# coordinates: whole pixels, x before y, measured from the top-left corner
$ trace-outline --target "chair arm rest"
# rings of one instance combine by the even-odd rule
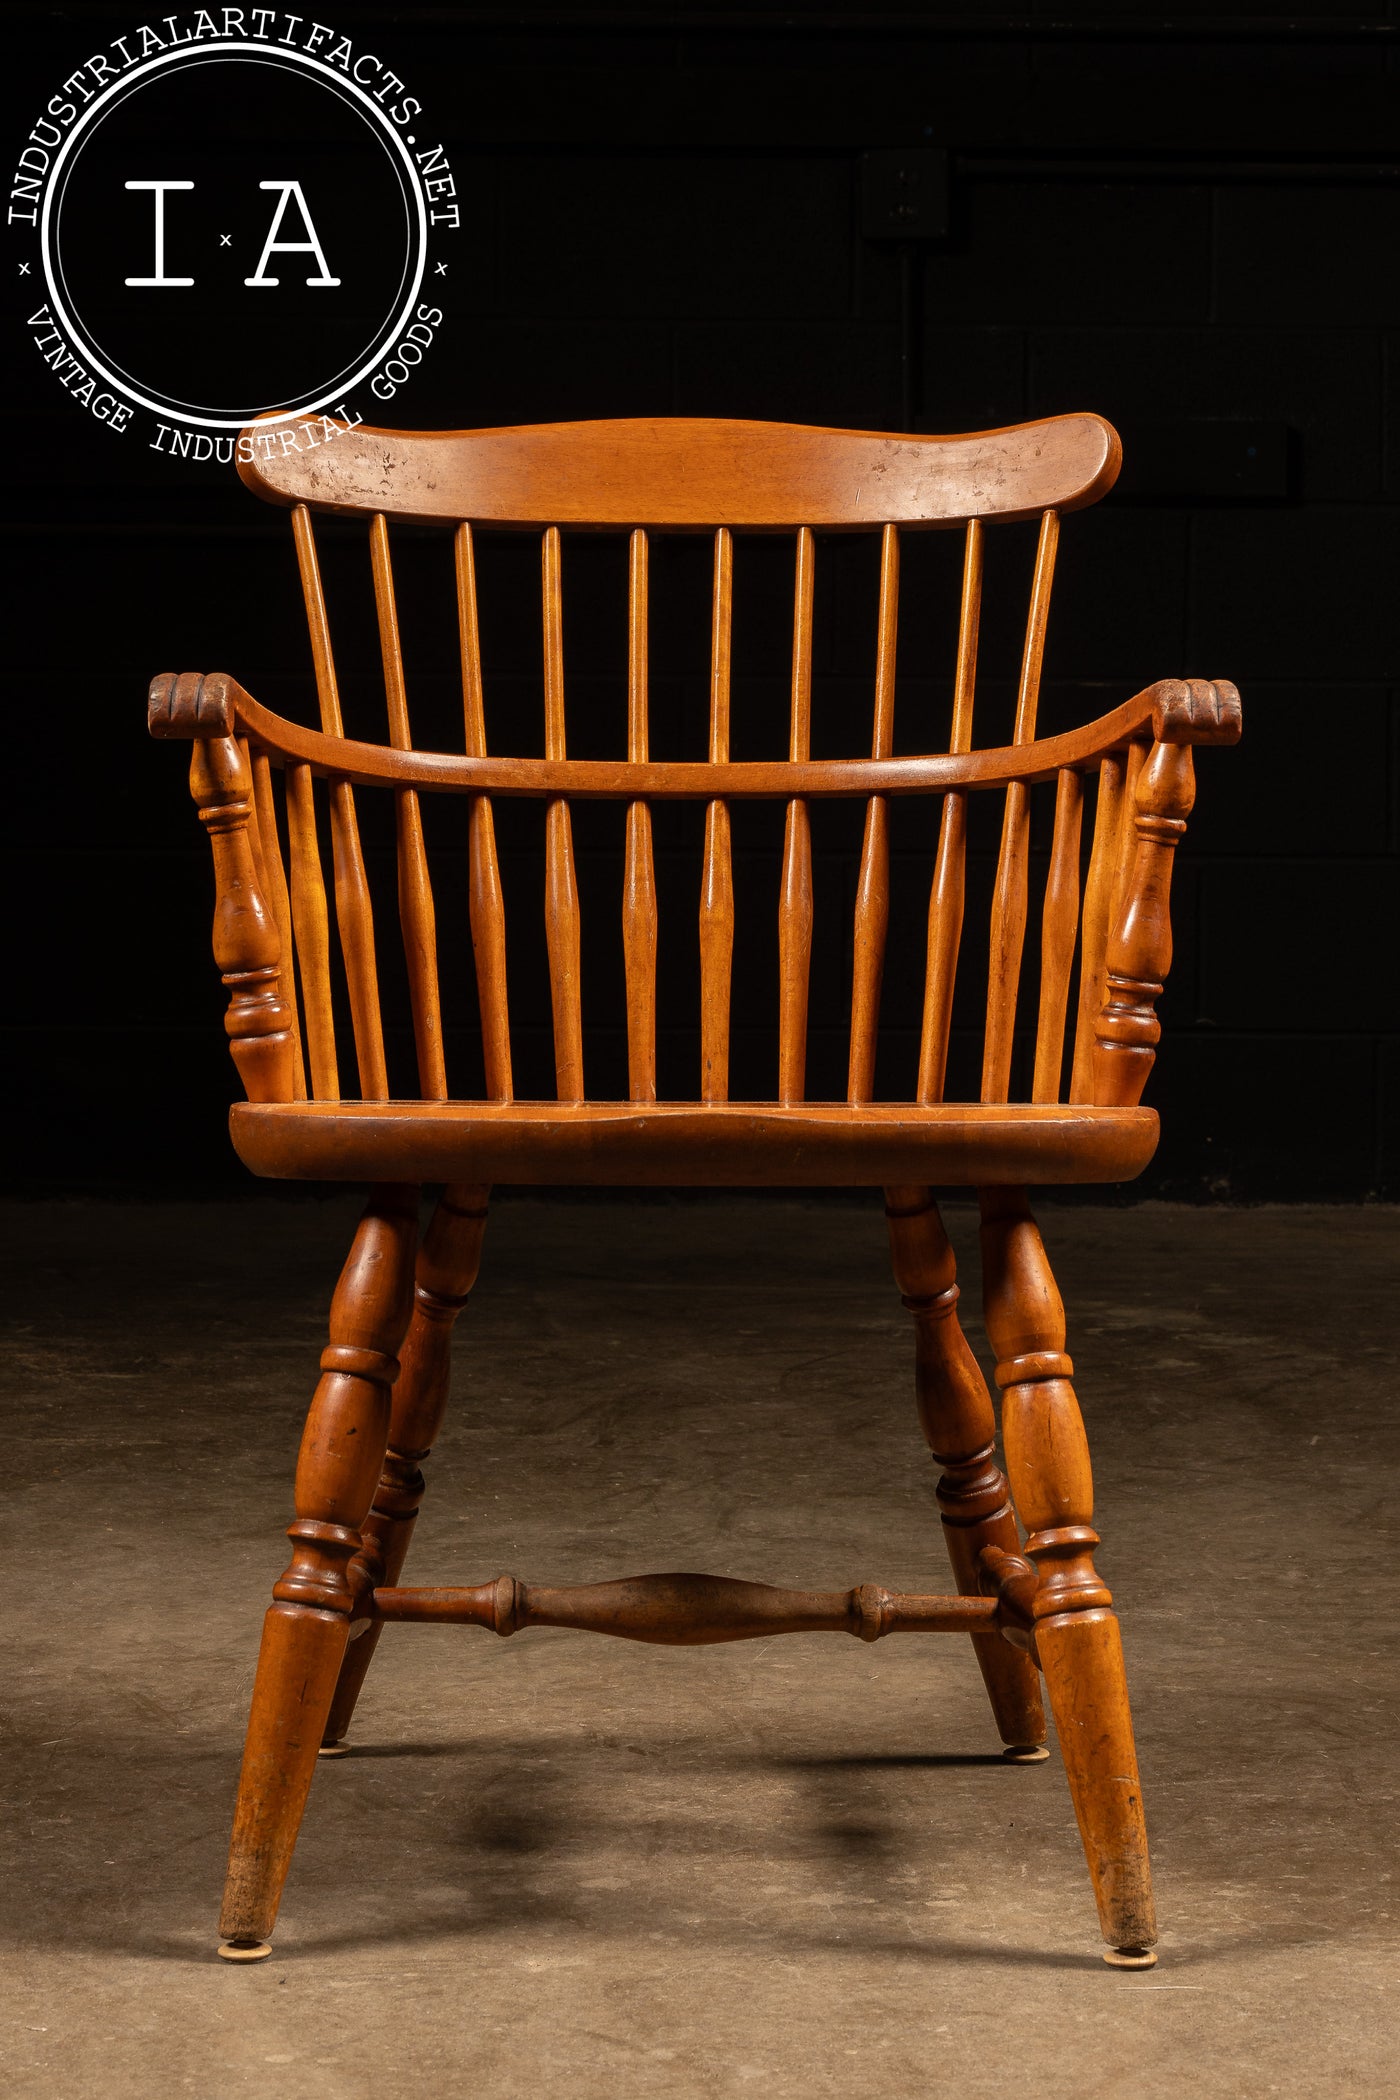
[[[236,735],[240,704],[251,698],[228,674],[168,673],[156,676],[148,687],[147,706],[148,733],[161,740],[187,740],[229,737]]]

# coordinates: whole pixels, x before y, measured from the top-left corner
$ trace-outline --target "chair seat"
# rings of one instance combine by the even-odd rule
[[[1112,1183],[1136,1177],[1154,1154],[1158,1135],[1158,1115],[1142,1107],[949,1104],[939,1106],[746,1103],[724,1104],[389,1102],[236,1104],[230,1118],[233,1142],[243,1163],[261,1177],[358,1181],[699,1186]]]

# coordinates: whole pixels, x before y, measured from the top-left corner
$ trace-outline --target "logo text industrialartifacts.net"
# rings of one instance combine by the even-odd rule
[[[44,362],[77,403],[115,432],[142,431],[151,449],[179,457],[221,462],[333,443],[339,425],[360,423],[368,406],[392,401],[424,358],[443,322],[443,308],[423,298],[425,277],[447,278],[441,237],[460,226],[456,185],[444,147],[419,130],[423,106],[384,58],[323,23],[276,9],[233,7],[166,15],[115,38],[81,62],[46,103],[18,153],[8,205],[24,324]],[[240,444],[236,434],[258,419],[267,425]]]

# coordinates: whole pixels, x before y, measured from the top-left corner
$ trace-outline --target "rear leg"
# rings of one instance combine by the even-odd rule
[[[919,1415],[926,1441],[942,1469],[937,1494],[949,1556],[960,1593],[978,1594],[978,1555],[988,1545],[1015,1554],[1022,1550],[1008,1485],[995,1456],[996,1420],[987,1386],[957,1319],[956,1261],[930,1190],[905,1186],[885,1190],[894,1276],[916,1324],[916,1386]],[[1011,1761],[1032,1762],[1046,1758],[1046,1725],[1036,1670],[1029,1656],[993,1632],[971,1636],[1006,1754]]]
[[[400,1355],[401,1367],[394,1389],[387,1450],[373,1505],[363,1527],[361,1548],[347,1572],[357,1599],[376,1587],[398,1584],[426,1485],[420,1468],[440,1433],[448,1399],[452,1329],[477,1279],[490,1188],[458,1184],[444,1190],[417,1257],[412,1318]],[[382,1623],[361,1619],[354,1623],[320,1746],[322,1757],[339,1755],[382,1630]]]

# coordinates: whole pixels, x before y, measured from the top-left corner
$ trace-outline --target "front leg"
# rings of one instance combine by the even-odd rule
[[[275,1588],[264,1626],[238,1793],[220,1928],[230,1960],[265,1958],[349,1634],[353,1599],[346,1569],[361,1547],[361,1532],[382,1466],[399,1348],[410,1318],[419,1191],[411,1186],[382,1185],[372,1191],[332,1301],[329,1342],[303,1433],[296,1474],[292,1561]]]
[[[1039,1575],[1031,1607],[1035,1643],[1055,1721],[1111,1965],[1141,1967],[1153,1965],[1157,1938],[1144,1816],[1118,1622],[1109,1592],[1094,1568],[1093,1490],[1088,1445],[1071,1377],[1062,1303],[1024,1190],[996,1188],[981,1191],[985,1316],[1003,1395],[1003,1439],[1017,1511],[1028,1532],[1026,1550]]]

